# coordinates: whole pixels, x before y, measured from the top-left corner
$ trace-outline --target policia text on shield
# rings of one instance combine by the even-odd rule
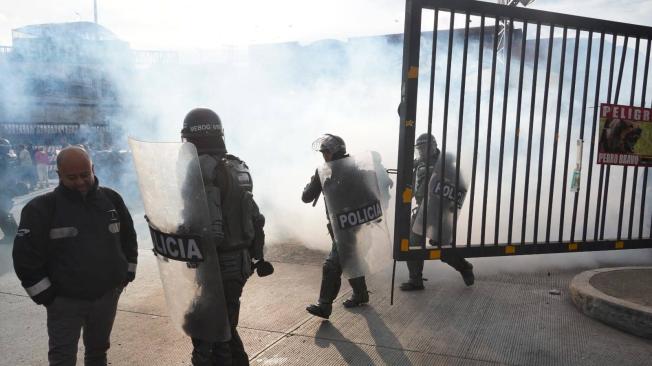
[[[130,139],[150,230],[170,313],[175,323],[191,338],[193,346],[192,364],[196,366],[221,365],[248,365],[248,356],[237,330],[240,308],[240,299],[244,285],[255,269],[260,277],[274,273],[272,265],[263,259],[264,232],[263,228],[265,220],[253,198],[253,183],[247,165],[234,155],[227,154],[221,120],[214,111],[204,108],[195,108],[186,115],[181,133],[184,143],[147,143]],[[167,161],[177,178],[164,187],[149,183],[153,180],[170,177],[169,171],[163,173],[150,165],[153,159]]]

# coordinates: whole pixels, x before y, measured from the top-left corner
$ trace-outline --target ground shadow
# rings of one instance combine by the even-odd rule
[[[328,321],[323,321],[320,326],[315,336],[315,344],[321,348],[326,348],[333,345],[341,355],[348,365],[374,365],[374,363],[367,353],[357,345],[344,337],[343,334]]]
[[[409,365],[413,365],[404,352],[400,343],[390,328],[388,328],[384,321],[372,305],[368,305],[350,310],[363,316],[367,322],[370,333],[381,357],[386,364]]]

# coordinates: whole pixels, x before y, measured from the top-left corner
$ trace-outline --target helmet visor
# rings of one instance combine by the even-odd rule
[[[326,134],[313,141],[312,146],[312,150],[322,152],[327,151],[334,154],[340,151],[345,151],[345,146],[343,142],[335,136]]]
[[[328,136],[321,136],[312,142],[312,149],[315,151],[322,152],[320,151],[326,150],[324,146],[324,142],[327,137]]]

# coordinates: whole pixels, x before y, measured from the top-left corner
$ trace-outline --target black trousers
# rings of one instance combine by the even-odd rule
[[[107,291],[101,298],[92,301],[69,298],[58,296],[47,308],[47,327],[49,339],[49,349],[48,356],[49,364],[53,366],[75,366],[78,350],[78,342],[83,328],[83,341],[85,349],[84,362],[85,366],[107,366],[107,352],[110,347],[110,336],[116,314],[118,301],[123,288],[121,287]]]
[[[471,264],[456,251],[453,246],[446,256],[441,256],[441,261],[449,265],[460,272],[471,267]],[[424,260],[414,260],[412,261],[407,261],[407,265],[409,272],[409,278],[412,280],[421,280],[424,266]],[[419,243],[423,240],[422,236],[411,231],[410,236],[410,243]],[[414,215],[412,219],[414,221]]]
[[[220,265],[228,318],[231,329],[231,339],[226,342],[209,342],[194,338],[192,340],[193,345],[192,362],[193,366],[249,366],[248,356],[237,330],[240,308],[240,298],[247,279],[251,273],[251,260],[247,251],[224,254],[220,254]]]
[[[238,333],[237,328],[239,318],[240,306],[240,298],[244,286],[244,282],[233,280],[228,280],[224,282],[225,300],[226,298],[228,316],[231,327],[231,340],[227,342],[213,344],[213,355],[214,365],[235,365],[233,366],[249,365],[248,356],[246,352],[242,341]]]
[[[332,243],[332,247],[331,251],[323,264],[322,271],[322,278],[318,303],[322,304],[332,304],[339,292],[341,284],[342,268],[340,262],[340,257],[335,243]]]

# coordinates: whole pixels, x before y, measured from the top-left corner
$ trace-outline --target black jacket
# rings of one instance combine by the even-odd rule
[[[55,295],[91,300],[99,298],[110,289],[118,287],[134,277],[137,260],[137,241],[132,219],[122,199],[118,193],[108,188],[98,186],[98,180],[84,198],[79,192],[67,188],[61,184],[52,192],[34,198],[22,210],[19,229],[14,243],[13,256],[15,271],[23,286],[36,303],[48,303],[42,297],[48,292],[50,301]]]
[[[314,174],[311,178],[309,183],[305,187],[302,193],[302,200],[304,203],[308,203],[312,202],[319,197],[322,192],[322,188],[320,178],[318,174],[318,169],[316,169]],[[333,161],[348,157],[348,154],[339,154],[333,158]]]
[[[314,175],[310,178],[310,182],[306,185],[302,193],[302,201],[305,203],[309,203],[314,201],[321,194],[322,190],[321,182],[317,170],[316,170]]]

